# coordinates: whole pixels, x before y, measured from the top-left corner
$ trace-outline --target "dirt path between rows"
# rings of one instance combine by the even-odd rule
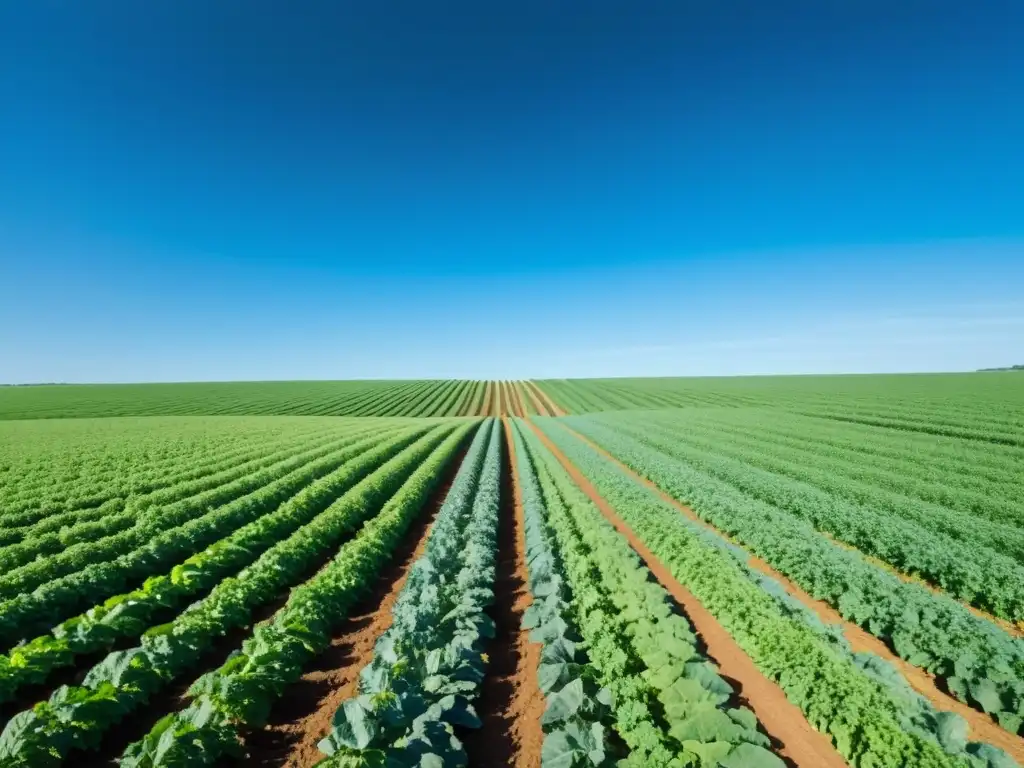
[[[464,416],[471,415],[472,406],[475,393],[475,382],[469,381],[453,405],[454,413],[450,414],[454,416]]]
[[[490,415],[497,418],[502,415],[502,395],[501,382],[498,381],[493,382],[492,395],[492,399]]]
[[[268,722],[264,727],[247,731],[243,736],[244,745],[250,755],[244,765],[307,768],[325,757],[317,748],[317,743],[328,734],[334,713],[341,702],[358,694],[358,674],[371,661],[375,642],[391,625],[393,619],[391,610],[405,584],[410,567],[424,552],[434,520],[446,497],[471,443],[469,436],[446,469],[441,481],[395,550],[393,559],[380,573],[371,592],[359,601],[335,633],[327,650],[315,658],[300,680],[289,687],[273,708]]]
[[[525,405],[521,388],[522,382],[518,381],[510,382],[511,394],[512,392],[513,411],[512,415],[525,418],[527,415],[527,409]]]
[[[564,467],[574,481],[632,546],[658,581],[671,595],[682,608],[707,648],[709,656],[725,676],[738,685],[740,696],[747,701],[781,757],[797,768],[844,768],[847,764],[835,749],[827,736],[815,730],[808,722],[799,708],[788,700],[781,688],[762,674],[725,629],[694,595],[674,578],[669,570],[642,542],[588,480],[534,423],[525,421]]]
[[[508,383],[500,380],[498,383],[498,391],[499,395],[498,402],[498,410],[495,416],[504,417],[509,415],[509,406],[506,388]]]
[[[506,416],[520,416],[522,409],[521,405],[518,400],[515,382],[511,381],[505,381],[505,412],[501,415]]]
[[[722,537],[748,554],[748,565],[778,581],[790,595],[815,612],[823,622],[840,626],[853,651],[873,653],[896,667],[912,687],[932,703],[937,709],[955,712],[967,721],[971,739],[986,742],[1004,750],[1019,763],[1024,765],[1024,740],[1003,729],[987,715],[961,702],[939,688],[936,678],[927,672],[906,662],[891,650],[886,643],[855,624],[847,620],[827,603],[815,599],[764,561],[748,552],[741,543],[722,533],[698,516],[695,512],[584,436],[566,427],[577,438],[601,455],[613,462],[625,472],[696,523]]]
[[[502,417],[514,416],[518,415],[516,412],[516,403],[514,389],[513,381],[504,381],[505,405]]]
[[[485,382],[484,387],[483,396],[478,411],[478,415],[486,417],[492,415],[492,407],[493,401],[492,384],[494,383],[489,380]]]
[[[506,766],[512,768],[540,768],[543,739],[540,721],[547,703],[537,686],[537,675],[542,645],[529,641],[528,630],[521,628],[522,615],[532,602],[527,579],[525,521],[510,422],[503,418],[502,423],[506,444],[502,481],[495,600],[488,612],[495,620],[496,634],[489,644],[489,665],[476,707],[482,722],[482,728],[461,734],[471,766]]]
[[[522,383],[524,392],[533,404],[538,416],[550,416],[555,414],[550,412],[547,406],[535,392],[531,387],[529,381],[523,381]]]
[[[535,394],[544,404],[546,409],[551,416],[564,416],[568,413],[558,406],[550,397],[539,385],[532,381],[526,381],[527,384]]]
[[[525,382],[521,381],[517,384],[517,390],[520,404],[521,416],[526,419],[530,414],[530,406],[534,402],[528,398]],[[536,409],[535,403],[534,408]]]
[[[487,382],[480,381],[476,390],[474,393],[472,401],[466,415],[479,416],[486,416],[487,390]]]
[[[995,616],[962,601],[921,578],[904,573],[888,563],[878,558],[860,551],[856,547],[839,540],[827,532],[817,531],[823,536],[828,539],[836,546],[856,553],[866,561],[887,572],[904,582],[916,584],[928,590],[934,594],[955,600],[964,608],[969,611],[977,617],[994,624],[1014,637],[1024,637],[1024,620],[1018,625],[1007,620]]]
[[[204,674],[220,668],[231,653],[241,647],[242,643],[251,635],[253,626],[271,618],[286,604],[291,590],[286,589],[272,600],[253,610],[249,624],[231,628],[225,635],[213,639],[197,663],[154,694],[146,703],[104,732],[99,746],[91,750],[72,753],[68,760],[81,768],[116,768],[123,753],[129,745],[146,737],[157,723],[166,716],[188,707],[193,700],[188,691],[197,678]]]

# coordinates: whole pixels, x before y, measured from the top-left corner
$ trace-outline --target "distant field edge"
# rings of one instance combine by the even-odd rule
[[[446,417],[475,415],[520,416],[530,413],[555,416],[627,410],[734,408],[774,409],[827,420],[852,422],[880,428],[1023,446],[1018,415],[1024,408],[1024,391],[1017,370],[968,373],[826,375],[733,377],[475,380],[471,379],[378,379],[323,381],[275,381],[109,384],[0,385],[0,420],[22,420],[127,416],[194,416],[239,415]]]

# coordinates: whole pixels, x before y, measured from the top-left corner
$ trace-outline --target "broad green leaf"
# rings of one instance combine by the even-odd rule
[[[670,734],[679,741],[696,741],[705,742],[720,741],[733,742],[744,734],[744,729],[733,721],[725,712],[712,708],[708,708],[693,715],[685,720],[673,724],[670,730]]]
[[[997,688],[994,682],[986,678],[969,684],[969,691],[972,699],[978,703],[986,713],[991,714],[999,711],[1003,708],[1001,697]]]
[[[967,721],[955,713],[949,712],[938,712],[936,719],[936,735],[941,746],[948,752],[953,754],[963,751],[967,744],[969,727]]]
[[[366,710],[358,699],[352,699],[344,702],[342,706],[337,710],[332,721],[332,732],[329,737],[334,743],[357,749],[363,749],[369,746],[378,732],[378,728],[374,715]]]
[[[720,759],[719,764],[724,768],[785,768],[786,763],[776,755],[763,747],[743,743],[734,747],[725,759]]]

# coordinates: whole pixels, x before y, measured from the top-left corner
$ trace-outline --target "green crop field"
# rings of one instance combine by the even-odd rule
[[[217,765],[653,767],[775,768],[801,766],[1009,768],[1024,760],[1024,372],[995,371],[975,374],[502,381],[441,380],[29,386],[0,389],[0,766],[119,765],[127,767]]]

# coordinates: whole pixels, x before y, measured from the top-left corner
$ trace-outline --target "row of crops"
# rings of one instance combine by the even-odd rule
[[[427,380],[389,381],[237,382],[107,385],[0,386],[0,419],[89,418],[121,416],[262,415],[401,416],[515,416],[579,414],[605,411],[689,408],[765,409],[838,422],[1022,446],[1024,391],[1020,372],[990,372],[973,374],[937,374],[874,376],[830,376],[681,379],[614,379],[513,381]]]
[[[935,710],[929,700],[913,691],[890,661],[853,651],[843,634],[797,600],[779,583],[751,564],[750,554],[757,555],[813,598],[833,606],[846,620],[875,634],[908,663],[931,672],[953,696],[995,718],[1002,729],[997,741],[1018,749],[1021,708],[1019,671],[1022,647],[1019,635],[971,612],[966,606],[913,582],[903,580],[815,532],[815,528],[781,510],[738,493],[663,453],[642,449],[642,441],[594,428],[585,431],[628,465],[692,504],[693,510],[712,526],[690,519],[657,493],[637,482],[614,461],[582,440],[559,420],[541,420],[545,435],[587,476],[651,550],[731,634],[768,678],[776,681],[819,730],[830,734],[845,758],[859,764],[861,750],[886,756],[877,764],[950,764],[942,753],[999,764],[1003,757],[987,745],[966,743],[967,727],[952,714]]]
[[[1022,449],[1010,441],[876,424],[788,404],[611,408],[563,417],[549,382],[488,382],[472,409],[508,418],[172,417],[8,421],[0,430],[0,766],[102,765],[143,766],[233,765],[424,766],[502,765],[769,768],[807,766],[1011,768],[1024,758],[1024,584],[1020,533]],[[971,409],[951,397],[946,414]],[[879,414],[886,403],[861,396]]]
[[[140,497],[148,500],[127,542],[117,534],[96,538],[32,562],[47,572],[37,576],[38,587],[12,591],[1,606],[6,654],[0,658],[0,695],[8,716],[0,741],[0,765],[57,765],[83,751],[112,755],[123,750],[124,764],[188,765],[232,744],[226,728],[239,722],[232,707],[260,708],[259,694],[272,701],[280,682],[267,676],[272,667],[283,680],[330,637],[331,627],[362,592],[437,483],[440,473],[476,426],[473,420],[395,422],[351,420],[332,442],[244,476],[244,482],[226,480],[211,488],[172,502],[166,495],[187,494],[195,482],[188,480]],[[163,736],[120,744],[133,730],[120,727],[162,694],[225,654],[224,642],[239,632],[248,637],[243,650],[198,683],[209,696],[194,708],[159,722],[159,734],[189,733],[183,741]],[[58,684],[70,669],[73,684]],[[253,631],[248,629],[257,617],[264,620]],[[4,575],[20,577],[23,568]],[[295,666],[281,669],[286,658]]]
[[[523,381],[413,380],[403,381],[229,382],[162,384],[0,386],[0,420],[134,416],[263,415],[381,417],[438,417],[480,415],[556,415],[558,409],[534,383]]]
[[[721,408],[764,409],[845,423],[1024,447],[1024,377],[1019,371],[958,374],[928,374],[861,376],[739,377],[734,378],[545,380],[537,383],[564,412],[583,414],[604,411],[679,408]]]
[[[452,416],[476,413],[483,399],[486,382],[462,380],[411,380],[403,381],[245,382],[158,384],[33,386],[0,388],[0,418],[13,419],[107,417],[111,416],[262,415],[402,416],[409,417]]]

